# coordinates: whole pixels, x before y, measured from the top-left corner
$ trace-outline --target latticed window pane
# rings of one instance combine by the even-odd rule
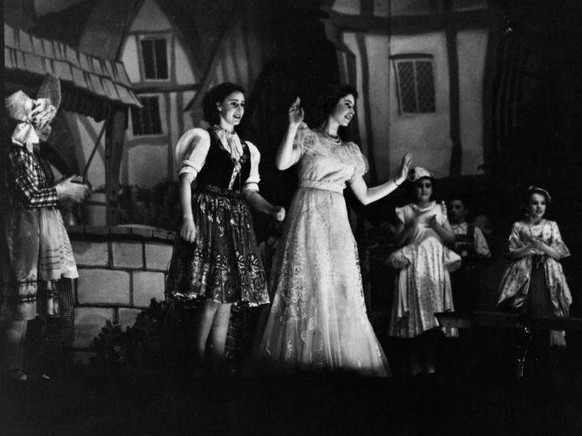
[[[141,42],[142,46],[142,50],[144,70],[144,75],[146,79],[155,79],[156,77],[154,41],[150,40],[145,40]]]
[[[169,77],[168,73],[167,54],[167,43],[166,39],[147,39],[141,41],[144,70],[144,76],[146,80],[167,80]]]
[[[154,97],[140,97],[139,99],[143,107],[141,109],[132,107],[131,111],[134,136],[138,136],[162,134],[161,122],[159,108],[159,102],[158,97],[152,96]]]
[[[400,112],[406,114],[435,112],[436,108],[435,101],[435,96],[433,66],[432,60],[422,59],[397,59],[396,64],[397,80],[399,96]]]
[[[166,39],[155,40],[155,49],[156,67],[157,79],[168,79],[168,73],[167,56],[166,52],[167,48]]]
[[[412,62],[398,62],[398,68],[400,93],[401,107],[401,111],[405,113],[413,113],[417,112],[415,84],[414,77],[414,70]]]
[[[418,112],[422,113],[435,112],[435,100],[433,66],[431,61],[415,61],[416,71],[416,77],[418,97]]]

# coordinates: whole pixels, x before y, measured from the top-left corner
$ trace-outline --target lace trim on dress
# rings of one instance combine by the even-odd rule
[[[315,142],[315,134],[309,128],[306,123],[301,123],[299,127],[295,136],[293,144],[293,148],[300,151],[301,156],[307,151],[313,149]]]

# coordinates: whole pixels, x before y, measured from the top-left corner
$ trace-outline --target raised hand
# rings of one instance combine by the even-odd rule
[[[413,158],[413,154],[409,152],[403,156],[400,169],[400,173],[399,177],[401,180],[405,180],[407,178],[410,167],[412,163]]]
[[[527,234],[525,236],[531,247],[535,249],[542,250],[544,243],[543,241],[531,235]]]
[[[432,228],[434,231],[438,223],[436,215],[432,215],[428,220],[427,223],[428,227]]]
[[[303,109],[300,105],[301,101],[299,97],[297,97],[290,107],[289,110],[289,122],[290,126],[297,126],[303,122],[304,117],[304,113]]]
[[[42,129],[49,123],[53,120],[55,116],[57,111],[56,107],[51,104],[47,99],[39,99],[35,101],[35,104],[30,114],[34,127],[38,129]]]

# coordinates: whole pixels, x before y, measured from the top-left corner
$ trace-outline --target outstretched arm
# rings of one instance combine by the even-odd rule
[[[272,216],[275,220],[279,221],[283,221],[285,217],[285,209],[282,207],[273,205],[264,198],[258,191],[252,190],[244,190],[244,195],[246,200],[249,204],[253,208],[258,211]]]
[[[299,158],[300,150],[293,148],[293,143],[299,127],[304,118],[304,112],[300,105],[300,99],[298,96],[289,109],[289,122],[287,130],[278,149],[275,159],[275,164],[278,170],[286,170],[296,162]]]
[[[9,156],[10,162],[15,179],[14,183],[21,202],[28,208],[34,208],[57,207],[60,201],[70,201],[75,203],[79,203],[86,199],[90,192],[88,186],[84,184],[75,183],[76,176],[69,176],[54,186],[49,188],[41,188],[38,182],[38,178],[34,156],[25,149],[21,147],[15,147],[10,151]]]
[[[356,177],[350,182],[350,186],[356,197],[362,204],[366,205],[385,197],[399,187],[406,179],[413,157],[412,153],[406,153],[403,157],[399,173],[399,175],[380,185],[375,187],[368,187],[361,176]]]

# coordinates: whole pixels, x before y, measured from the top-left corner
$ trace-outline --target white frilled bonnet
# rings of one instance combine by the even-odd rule
[[[413,183],[417,181],[422,178],[429,178],[433,179],[434,178],[433,174],[429,171],[422,167],[414,167],[409,170],[407,179],[411,182]]]
[[[18,91],[5,98],[5,106],[7,115],[13,120],[18,122],[12,134],[12,143],[25,147],[32,152],[33,145],[40,142],[38,132],[54,119],[61,101],[60,88],[60,83],[57,77],[48,74],[40,87],[37,96],[37,100],[33,99],[21,90]]]

